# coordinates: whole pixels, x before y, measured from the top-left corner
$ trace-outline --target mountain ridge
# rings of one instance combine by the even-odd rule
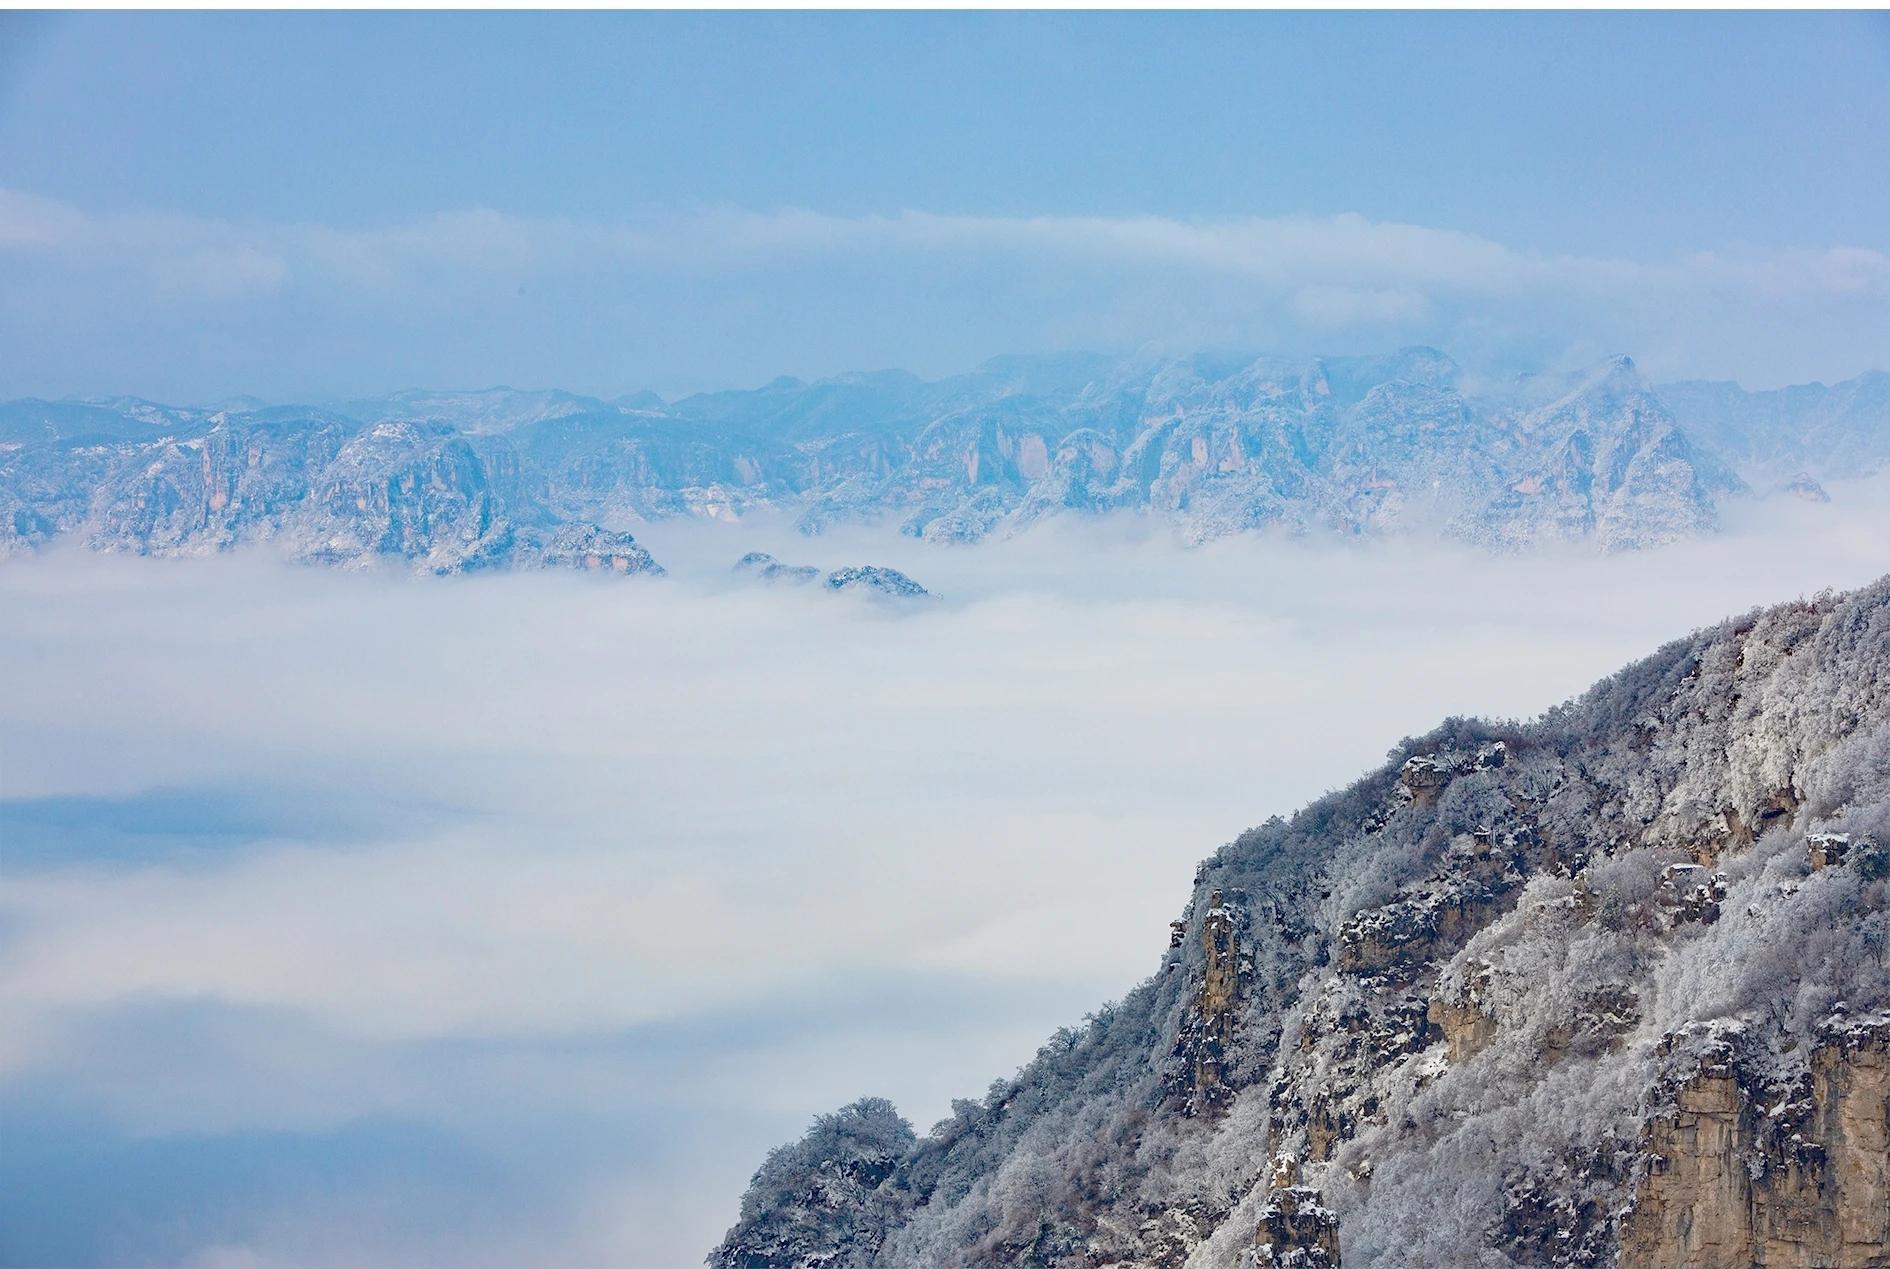
[[[0,402],[0,553],[72,535],[106,551],[184,555],[267,539],[306,559],[353,564],[392,557],[433,572],[538,564],[535,543],[560,530],[624,533],[673,516],[730,519],[761,510],[790,513],[808,534],[842,523],[884,523],[936,543],[1018,534],[1049,517],[1129,511],[1172,524],[1191,543],[1254,530],[1352,535],[1431,531],[1500,551],[1574,540],[1608,551],[1652,547],[1715,530],[1722,504],[1751,492],[1738,469],[1702,436],[1718,437],[1747,468],[1854,474],[1884,461],[1873,377],[1842,386],[1841,405],[1791,415],[1770,431],[1714,404],[1726,390],[1681,386],[1691,422],[1684,424],[1626,356],[1584,370],[1471,391],[1457,365],[1437,349],[1415,347],[1375,356],[1292,358],[1235,355],[995,358],[970,373],[927,382],[902,370],[849,374],[811,383],[784,377],[757,389],[609,401],[557,390],[408,391],[327,405],[200,410],[132,399]]]
[[[1890,684],[1890,577],[1858,591],[1760,609],[1672,643],[1528,724],[1453,719],[1394,748],[1384,766],[1293,814],[1249,830],[1203,863],[1152,978],[1047,1043],[1032,1062],[919,1137],[884,1100],[854,1102],[767,1157],[710,1264],[718,1269],[937,1269],[1000,1265],[1138,1269],[1232,1269],[1236,1266],[1796,1266],[1882,1267],[1890,1250]]]

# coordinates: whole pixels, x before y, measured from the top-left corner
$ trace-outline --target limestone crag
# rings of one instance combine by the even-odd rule
[[[1879,1269],[1890,1264],[1890,1014],[1859,1021],[1833,1018],[1793,1084],[1760,1083],[1741,1061],[1741,1030],[1713,1036],[1702,1054],[1688,1056],[1693,1072],[1678,1089],[1671,1109],[1653,1121],[1647,1144],[1645,1172],[1623,1233],[1620,1262],[1624,1269],[1743,1269],[1754,1264],[1792,1269]]]
[[[1235,1008],[1240,990],[1240,965],[1235,922],[1219,891],[1214,891],[1200,926],[1205,965],[1193,1012],[1179,1047],[1187,1056],[1191,1071],[1185,1106],[1188,1114],[1212,1114],[1225,1108],[1233,1094],[1228,1082],[1227,1058],[1234,1040]]]
[[[1254,1244],[1255,1269],[1341,1269],[1337,1216],[1320,1204],[1318,1191],[1300,1184],[1298,1162],[1287,1155],[1276,1161],[1268,1199],[1258,1215]]]

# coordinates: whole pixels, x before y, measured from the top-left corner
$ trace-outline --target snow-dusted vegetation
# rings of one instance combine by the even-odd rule
[[[1396,747],[1380,770],[1295,814],[1251,829],[1206,862],[1159,971],[1121,1001],[1051,1038],[1034,1061],[909,1144],[884,1103],[861,1103],[768,1160],[713,1266],[832,1266],[1321,1264],[1322,1247],[1281,1243],[1281,1196],[1334,1211],[1347,1265],[1646,1264],[1650,1246],[1676,1256],[1675,1239],[1709,1239],[1699,1264],[1882,1262],[1884,1171],[1879,1080],[1890,1007],[1890,578],[1864,590],[1759,611],[1674,643],[1529,725],[1456,719]],[[1723,1125],[1735,1171],[1695,1175],[1701,1132],[1670,1143],[1674,1123]]]

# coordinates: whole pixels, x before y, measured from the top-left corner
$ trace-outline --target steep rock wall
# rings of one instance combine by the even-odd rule
[[[1730,1045],[1710,1060],[1679,1090],[1674,1110],[1653,1122],[1648,1142],[1647,1168],[1622,1239],[1621,1269],[1743,1269],[1752,1265],[1785,1269],[1877,1269],[1890,1264],[1890,1017],[1860,1024],[1838,1024],[1812,1054],[1801,1088],[1771,1092],[1742,1079]]]

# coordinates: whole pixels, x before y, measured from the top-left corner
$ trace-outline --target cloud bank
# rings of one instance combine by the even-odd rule
[[[1533,714],[1672,635],[1739,609],[1890,570],[1890,500],[1880,482],[1838,490],[1834,506],[1757,506],[1724,537],[1639,556],[1502,559],[1397,541],[1356,549],[1245,538],[1186,552],[1138,521],[1054,525],[1015,541],[957,552],[859,531],[808,542],[766,525],[651,525],[646,538],[673,573],[663,581],[536,574],[430,581],[286,568],[252,556],[164,563],[57,554],[0,569],[0,808],[9,849],[0,906],[0,1264],[671,1266],[695,1261],[728,1221],[748,1170],[814,1113],[866,1092],[890,1095],[922,1125],[1026,1059],[1051,1029],[1129,987],[1153,965],[1198,859],[1245,827],[1345,782],[1448,713]],[[726,566],[754,547],[830,566],[870,560],[904,567],[947,598],[907,613],[829,595],[737,585]]]
[[[1488,370],[1630,351],[1658,377],[1738,377],[1751,386],[1845,376],[1876,366],[1890,340],[1890,256],[1846,245],[1691,252],[1660,261],[1538,253],[1458,231],[1349,216],[1185,220],[1155,216],[840,215],[707,209],[605,223],[465,209],[378,227],[233,222],[173,215],[97,214],[20,191],[0,191],[0,259],[13,279],[0,303],[0,335],[16,353],[6,393],[136,392],[203,399],[245,390],[280,395],[379,391],[414,384],[554,384],[598,392],[731,386],[791,371],[813,375],[893,364],[943,374],[1000,352],[1217,343],[1303,352],[1431,341]]]

